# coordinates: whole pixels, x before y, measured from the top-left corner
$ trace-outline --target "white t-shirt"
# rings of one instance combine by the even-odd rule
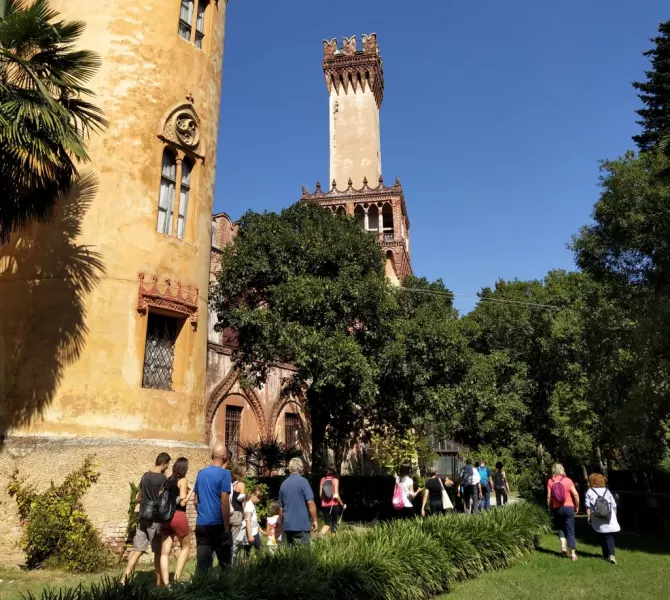
[[[472,474],[470,477],[466,476],[466,467],[464,467],[461,473],[461,477],[464,485],[477,485],[481,483],[481,478],[477,469],[472,465]]]
[[[620,531],[620,526],[617,519],[616,512],[616,502],[612,494],[607,488],[602,487],[600,488],[591,488],[586,492],[585,499],[585,507],[591,510],[591,524],[594,530],[599,533],[615,533]],[[596,500],[598,496],[604,496],[609,503],[611,516],[609,521],[598,517],[593,513]]]
[[[251,533],[254,538],[259,532],[259,526],[255,504],[250,500],[246,502],[244,509],[245,524],[244,529],[246,534],[246,519],[248,514],[251,514]],[[251,540],[248,541],[251,542]]]
[[[406,508],[413,508],[413,495],[410,491],[413,485],[413,480],[410,476],[406,476],[401,479],[396,477],[396,484],[401,488],[403,496],[403,506]]]

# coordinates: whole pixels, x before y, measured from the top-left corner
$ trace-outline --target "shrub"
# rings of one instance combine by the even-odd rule
[[[436,516],[425,519],[395,521],[362,530],[347,529],[335,538],[315,541],[310,548],[280,547],[276,554],[253,555],[246,565],[241,564],[226,571],[224,576],[213,574],[176,587],[171,592],[164,588],[152,589],[134,583],[120,588],[117,582],[109,580],[90,590],[81,590],[78,595],[45,590],[42,600],[111,600],[115,598],[142,600],[243,600],[249,598],[320,600],[422,600],[446,592],[458,580],[473,577],[485,570],[505,567],[532,550],[539,536],[549,530],[547,512],[527,502],[498,508],[477,516],[462,515]]]
[[[35,568],[43,565],[54,566],[77,572],[94,572],[106,566],[107,555],[97,532],[83,510],[81,499],[90,486],[98,480],[99,474],[93,468],[93,457],[87,457],[80,468],[70,473],[59,487],[52,483],[45,492],[40,493],[15,471],[11,478],[8,488],[9,495],[16,498],[20,516],[25,525],[21,543],[26,556],[26,563],[29,568]]]

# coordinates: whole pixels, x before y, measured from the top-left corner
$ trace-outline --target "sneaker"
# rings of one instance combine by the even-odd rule
[[[608,561],[613,564],[617,564],[617,563],[616,559],[614,555],[610,555],[612,556],[609,556]]]

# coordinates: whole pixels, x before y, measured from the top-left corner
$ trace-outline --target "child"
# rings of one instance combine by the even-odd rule
[[[260,488],[257,486],[252,488],[245,498],[247,498],[244,509],[245,526],[246,534],[245,547],[244,545],[245,552],[248,556],[252,546],[260,551],[262,546],[260,530],[256,508],[256,504],[260,502],[262,496]]]
[[[280,520],[279,521],[280,506],[278,502],[273,502],[269,509],[269,515],[267,519],[267,528],[265,534],[268,538],[267,543],[267,547],[270,552],[276,552],[278,545],[281,541],[281,536],[282,532]]]

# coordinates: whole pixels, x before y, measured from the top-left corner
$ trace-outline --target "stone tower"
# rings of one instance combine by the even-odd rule
[[[51,6],[65,20],[81,20],[87,24],[79,46],[99,53],[103,64],[89,86],[97,95],[92,101],[103,109],[110,127],[89,139],[90,164],[84,166],[98,182],[97,192],[89,197],[74,197],[63,201],[53,225],[31,227],[0,247],[0,315],[0,434],[6,436],[0,451],[0,503],[9,508],[0,522],[0,544],[15,531],[12,512],[15,502],[5,499],[5,474],[17,467],[23,474],[41,473],[39,481],[60,480],[88,454],[95,454],[102,476],[86,497],[90,515],[111,541],[116,534],[115,526],[125,527],[128,504],[126,488],[152,465],[158,452],[166,449],[175,459],[181,455],[191,458],[193,475],[208,459],[205,424],[206,406],[207,314],[213,197],[227,0],[51,0]]]
[[[386,255],[386,272],[392,282],[397,284],[411,272],[409,240],[409,222],[403,190],[397,177],[393,186],[385,186],[381,173],[380,128],[379,112],[384,95],[384,81],[382,65],[376,34],[363,35],[361,50],[357,46],[356,37],[344,38],[341,48],[336,39],[323,42],[324,51],[323,68],[329,99],[330,137],[330,172],[332,183],[329,191],[324,191],[318,181],[313,194],[303,187],[302,201],[315,202],[335,212],[355,216],[363,228],[375,234]]]

